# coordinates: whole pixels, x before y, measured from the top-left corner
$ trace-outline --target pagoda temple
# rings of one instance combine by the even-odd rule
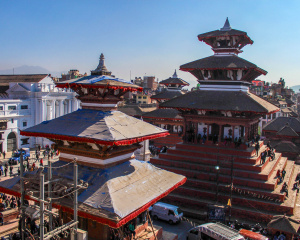
[[[169,131],[170,135],[164,138],[158,139],[153,140],[153,144],[158,147],[166,146],[171,147],[175,146],[175,144],[182,141],[181,136],[183,128],[183,118],[176,109],[161,109],[159,108],[150,112],[149,112],[142,115],[144,121],[145,121],[165,129]],[[178,77],[175,69],[173,76],[158,83],[164,87],[161,92],[160,92],[155,95],[151,96],[151,99],[156,100],[160,104],[171,99],[181,96],[186,93],[182,91],[182,87],[189,86],[189,83]]]
[[[52,191],[53,206],[59,209],[60,217],[66,222],[73,218],[73,207],[71,196],[63,197],[66,191],[65,186],[72,186],[74,172],[72,164],[75,158],[78,165],[78,176],[79,180],[87,183],[89,188],[80,190],[78,194],[78,206],[79,228],[88,231],[88,239],[115,239],[115,234],[120,239],[126,237],[124,228],[131,222],[135,227],[136,237],[141,234],[154,240],[153,234],[149,233],[148,222],[146,212],[148,208],[186,181],[186,177],[156,167],[147,162],[135,160],[132,152],[141,147],[140,143],[146,140],[161,137],[168,135],[167,131],[115,110],[117,104],[125,93],[129,91],[142,91],[140,87],[125,80],[113,77],[104,64],[104,57],[101,53],[99,65],[89,76],[56,83],[57,88],[69,88],[77,93],[82,105],[82,109],[26,129],[21,134],[27,136],[45,137],[54,142],[52,147],[60,152],[59,160],[52,164],[52,170],[53,180],[58,179],[57,184],[53,184]],[[35,196],[39,191],[39,174],[35,171],[26,173],[27,180],[25,184],[26,198],[30,199],[29,191]],[[10,194],[20,195],[20,178],[17,177],[0,183],[0,191],[6,192]],[[159,239],[163,230],[155,229],[155,234]]]
[[[160,109],[176,109],[183,118],[183,143],[178,143],[175,148],[169,149],[167,153],[160,153],[159,157],[150,159],[158,167],[184,175],[188,178],[187,183],[169,195],[164,200],[181,206],[187,216],[198,218],[205,218],[208,205],[220,204],[226,206],[229,199],[232,216],[257,221],[269,221],[273,215],[282,214],[293,214],[296,201],[296,192],[291,189],[297,172],[293,161],[290,161],[280,153],[275,152],[275,158],[272,162],[270,157],[266,158],[265,162],[261,162],[261,153],[269,149],[260,141],[260,148],[257,156],[254,147],[250,141],[256,138],[258,131],[258,126],[261,116],[271,114],[280,110],[276,106],[249,92],[249,86],[256,77],[267,74],[265,70],[250,62],[238,56],[246,45],[254,43],[246,32],[232,29],[227,19],[222,29],[198,35],[198,40],[212,47],[214,55],[181,65],[180,70],[189,72],[196,77],[200,85],[200,89],[169,100],[160,104]],[[284,181],[289,187],[289,193],[288,197],[281,191],[282,185],[276,176],[278,170],[286,170]]]

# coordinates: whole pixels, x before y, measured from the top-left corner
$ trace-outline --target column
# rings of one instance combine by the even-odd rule
[[[184,117],[183,126],[182,137],[184,144],[186,141],[186,121]]]
[[[63,116],[64,114],[64,107],[63,100],[60,100],[59,103],[59,116]]]
[[[222,130],[222,126],[224,125],[219,125],[219,131],[218,142],[221,143]]]
[[[233,125],[232,128],[232,137],[231,135],[232,139],[232,142],[234,142],[235,134],[234,135],[235,125]]]
[[[43,100],[41,101],[42,105],[42,109],[41,113],[42,121],[41,119],[42,122],[45,121],[46,117],[45,119],[46,111],[45,100]]]
[[[68,100],[68,113],[71,113],[72,111],[72,100]]]
[[[51,101],[52,105],[52,114],[51,119],[55,119],[56,115],[55,117],[56,109],[55,100],[53,100]]]

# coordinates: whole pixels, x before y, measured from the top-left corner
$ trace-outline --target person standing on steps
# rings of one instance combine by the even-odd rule
[[[255,146],[256,154],[257,157],[259,152],[260,146],[258,142],[257,142]]]

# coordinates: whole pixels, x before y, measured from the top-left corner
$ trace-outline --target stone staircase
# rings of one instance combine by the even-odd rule
[[[166,146],[170,148],[171,147],[175,147],[176,144],[182,142],[182,138],[177,135],[179,134],[175,133],[169,133],[171,134],[167,136],[162,138],[158,138],[153,140],[153,144],[157,147],[159,147]]]
[[[188,144],[180,143],[176,144],[176,148],[169,149],[167,153],[162,153],[157,157],[151,159],[151,163],[161,168],[186,176],[187,180],[186,184],[182,186],[163,199],[166,201],[178,205],[183,208],[185,215],[195,218],[204,218],[206,214],[207,205],[217,203],[226,205],[230,197],[231,187],[231,179],[233,183],[232,194],[232,215],[254,221],[267,222],[271,219],[273,215],[284,214],[293,215],[296,199],[296,193],[291,189],[295,179],[297,172],[294,171],[294,162],[287,159],[280,153],[276,153],[273,161],[268,157],[264,163],[260,165],[260,154],[268,148],[261,141],[258,157],[253,146],[247,148],[244,144],[237,149],[232,145],[214,145],[209,142],[205,144]],[[286,174],[284,180],[289,186],[289,196],[288,198],[280,191],[283,183],[279,184],[276,175],[278,169],[286,169]],[[218,179],[218,198],[217,195],[217,177]],[[215,166],[219,166],[219,170],[216,170]]]

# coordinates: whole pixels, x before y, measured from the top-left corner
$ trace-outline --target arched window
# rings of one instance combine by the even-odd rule
[[[8,134],[7,139],[7,152],[15,151],[17,148],[17,141],[16,134],[13,132],[12,132]]]

